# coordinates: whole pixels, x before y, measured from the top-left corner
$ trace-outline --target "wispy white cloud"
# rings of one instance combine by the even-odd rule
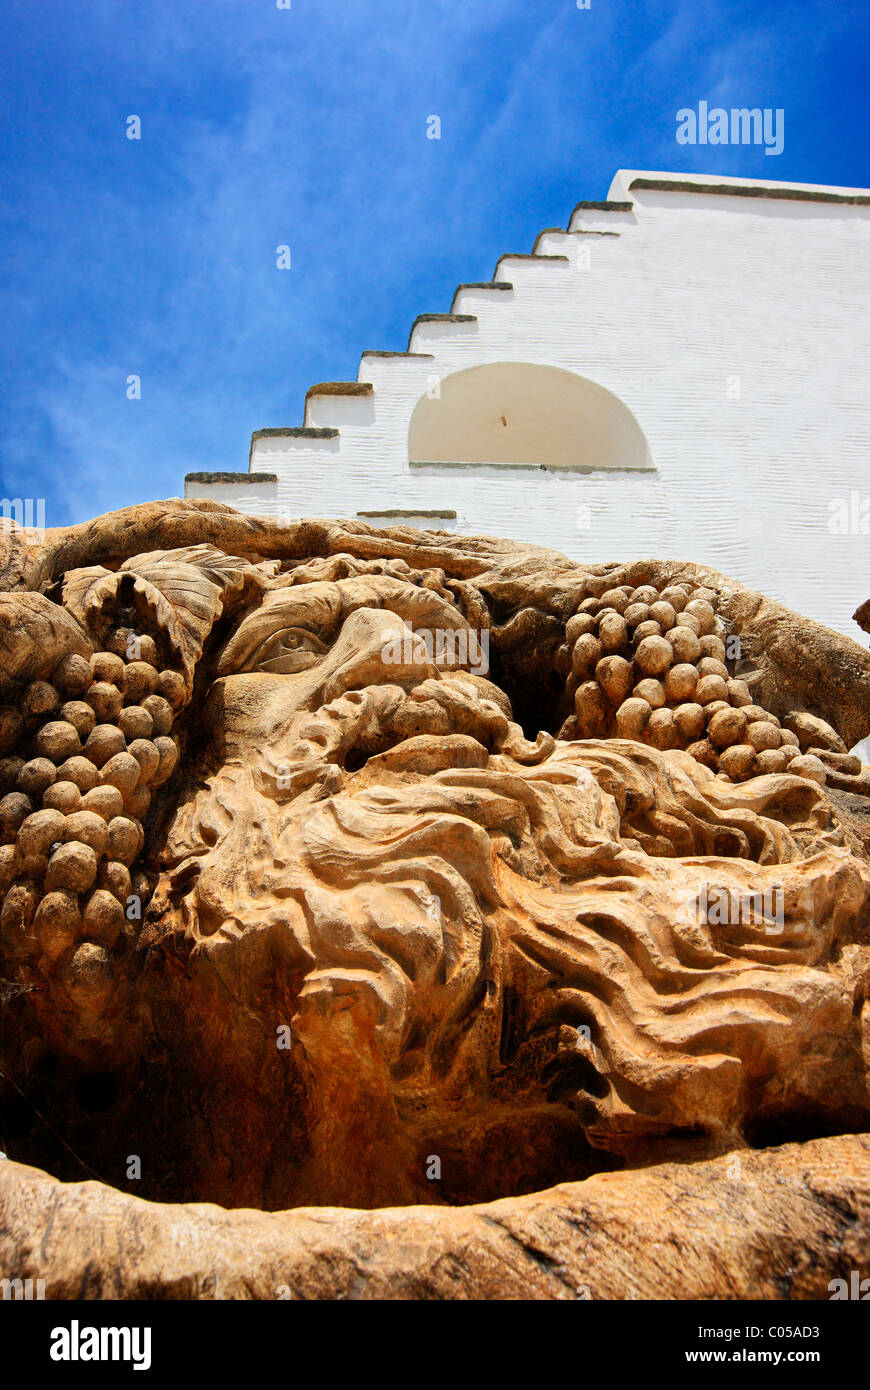
[[[30,116],[22,124],[22,162],[10,170],[17,203],[3,220],[16,286],[10,300],[8,356],[15,386],[4,435],[4,475],[31,472],[54,499],[54,521],[76,519],[128,501],[180,492],[185,470],[246,467],[251,428],[299,422],[306,385],[324,377],[354,376],[363,347],[402,347],[416,312],[446,308],[455,282],[487,276],[499,251],[527,249],[538,227],[563,220],[578,197],[603,197],[616,167],[701,167],[711,151],[688,152],[673,141],[677,106],[702,98],[727,101],[747,84],[763,95],[763,82],[776,76],[796,101],[803,85],[800,19],[739,0],[701,13],[695,4],[598,0],[585,12],[569,0],[530,6],[523,0],[378,0],[297,0],[288,12],[266,0],[211,0],[207,7],[163,0],[133,8],[116,0],[93,0],[84,16],[63,12],[47,49],[33,19],[12,36],[29,63]],[[856,18],[846,0],[833,19],[818,0],[800,10],[820,44]],[[143,116],[143,140],[126,142],[123,121],[131,110]],[[134,371],[142,376],[142,401],[126,401],[124,379]],[[275,269],[276,246],[291,245],[293,270]],[[426,117],[441,115],[443,139],[426,141]]]

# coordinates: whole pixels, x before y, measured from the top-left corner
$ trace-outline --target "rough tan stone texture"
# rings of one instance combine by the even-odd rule
[[[146,1202],[95,1183],[62,1185],[40,1172],[13,1164],[0,1164],[0,1260],[20,1277],[45,1278],[47,1298],[324,1299],[764,1299],[779,1300],[830,1299],[829,1281],[870,1267],[870,1135],[832,1138],[689,1164],[668,1164],[638,1172],[604,1174],[528,1196],[450,1210],[425,1207],[389,1208],[374,1212],[319,1207],[272,1214],[204,1205],[169,1206]]]
[[[14,533],[0,538],[0,945],[4,998],[0,1091],[10,1156],[69,1181],[87,1172],[149,1200],[261,1208],[414,1206],[376,1218],[395,1223],[410,1269],[428,1220],[418,1207],[444,1208],[444,1239],[471,1240],[472,1205],[509,1198],[525,1220],[560,1182],[640,1212],[653,1173],[696,1174],[701,1195],[713,1156],[759,1150],[751,1171],[778,1173],[778,1144],[870,1129],[870,872],[867,771],[845,751],[870,729],[870,654],[705,567],[648,561],[583,568],[549,551],[492,540],[315,520],[283,528],[209,504],[173,502],[132,508],[24,545]],[[742,1297],[759,1268],[735,1245],[733,1278]],[[330,1229],[371,1231],[358,1213],[330,1214]],[[775,1285],[773,1230],[760,1258],[767,1291]],[[103,1186],[100,1202],[129,1201]]]

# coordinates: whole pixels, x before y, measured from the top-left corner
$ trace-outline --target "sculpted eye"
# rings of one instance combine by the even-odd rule
[[[274,632],[255,650],[247,664],[247,669],[251,671],[263,671],[280,674],[289,674],[312,667],[328,650],[327,645],[310,631],[297,627],[287,627]]]

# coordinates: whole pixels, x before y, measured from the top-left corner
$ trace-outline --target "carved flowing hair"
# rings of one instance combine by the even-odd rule
[[[746,1123],[802,1106],[824,1111],[831,1068],[854,1079],[838,1096],[838,1115],[867,1113],[867,1091],[858,1018],[870,951],[853,943],[870,897],[870,872],[842,845],[816,785],[784,774],[731,786],[679,751],[666,755],[628,740],[525,745],[516,726],[461,679],[453,684],[487,729],[383,748],[351,773],[341,768],[354,741],[364,743],[406,697],[393,687],[351,692],[299,720],[287,795],[250,766],[228,765],[179,813],[168,847],[168,886],[182,884],[185,925],[208,953],[252,954],[252,943],[267,933],[270,960],[283,959],[294,980],[294,1029],[316,1074],[345,1065],[387,1087],[400,1111],[494,1093],[510,1078],[510,1095],[572,1107],[592,1144],[619,1154],[658,1135],[695,1129],[725,1144],[737,1141]],[[747,912],[720,922],[703,908],[712,885],[739,903],[768,890],[782,907],[776,922]]]

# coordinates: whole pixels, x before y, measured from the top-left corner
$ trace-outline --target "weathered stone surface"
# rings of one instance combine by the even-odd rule
[[[830,1281],[870,1268],[870,1135],[831,1138],[689,1164],[668,1164],[636,1172],[604,1174],[537,1194],[456,1209],[409,1207],[367,1212],[327,1207],[276,1213],[148,1203],[94,1182],[63,1185],[36,1170],[0,1163],[0,1261],[19,1277],[45,1278],[47,1298],[324,1299],[672,1299],[830,1299]]]
[[[551,1207],[553,1183],[587,1194],[621,1193],[607,1220],[642,1207],[641,1186],[672,1160],[703,1194],[712,1156],[870,1129],[870,863],[865,772],[844,751],[870,729],[870,654],[703,566],[650,562],[582,568],[551,552],[493,540],[314,521],[283,528],[206,503],[170,503],[130,509],[25,546],[0,534],[4,608],[5,682],[0,723],[0,931],[5,1001],[0,1090],[11,1157],[70,1180],[86,1169],[147,1199],[263,1208],[415,1206],[368,1219],[395,1222],[410,1270],[437,1207],[446,1248],[484,1220],[469,1208],[501,1198]],[[757,1267],[734,1245],[734,1297],[762,1270],[767,1291],[778,1286],[773,1230]],[[330,1230],[373,1232],[359,1213],[329,1214]],[[865,1153],[858,1140],[828,1139],[856,1161]],[[781,1160],[773,1149],[754,1158],[769,1177]],[[323,1221],[309,1213],[255,1221]],[[130,1201],[104,1186],[101,1203]],[[491,1287],[511,1296],[503,1269]]]

